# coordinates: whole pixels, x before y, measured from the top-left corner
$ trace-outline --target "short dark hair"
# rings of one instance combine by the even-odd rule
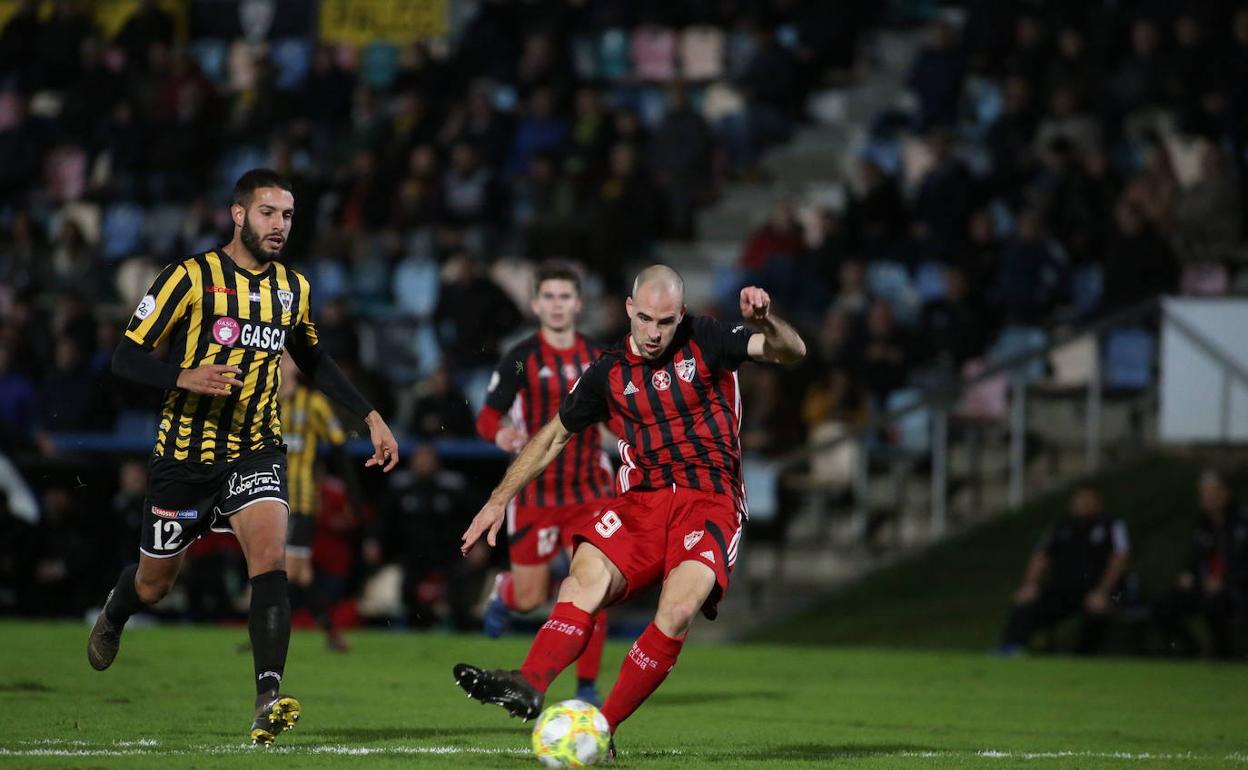
[[[544,262],[537,268],[534,278],[534,294],[539,293],[541,284],[548,280],[565,280],[572,283],[577,294],[580,295],[582,290],[580,275],[572,266],[564,262],[551,260]]]
[[[284,176],[273,170],[265,168],[256,168],[246,171],[236,182],[232,196],[232,203],[240,205],[245,208],[250,204],[252,196],[257,189],[272,187],[294,193],[291,184]]]

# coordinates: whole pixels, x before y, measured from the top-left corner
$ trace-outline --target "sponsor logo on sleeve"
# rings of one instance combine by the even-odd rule
[[[712,563],[716,562],[713,552],[710,550],[705,550],[707,551],[700,552],[699,556],[703,558]]]
[[[144,296],[138,305],[134,314],[139,320],[145,320],[156,309],[156,300],[153,295],[149,294]]]

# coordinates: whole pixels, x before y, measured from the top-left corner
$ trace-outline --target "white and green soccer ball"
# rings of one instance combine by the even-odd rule
[[[597,708],[586,702],[578,700],[566,700],[546,708],[538,718],[532,734],[532,743],[535,756],[543,765],[553,768],[578,768],[595,764],[607,755],[610,738],[609,726],[606,719]]]

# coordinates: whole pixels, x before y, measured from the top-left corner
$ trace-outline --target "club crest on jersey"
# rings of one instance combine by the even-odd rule
[[[698,530],[688,533],[684,538],[684,546],[687,551],[691,550],[702,538],[704,534],[704,530]]]
[[[692,383],[696,374],[696,359],[692,358],[688,358],[677,362],[675,366],[677,376],[682,380],[688,383]]]
[[[280,290],[276,292],[283,311],[290,312],[293,304],[293,292],[288,290]]]
[[[228,317],[220,317],[213,323],[212,330],[212,335],[214,340],[219,344],[225,346],[232,346],[238,339],[240,331],[240,325],[235,319]]]
[[[654,373],[652,377],[652,384],[655,389],[661,391],[667,390],[671,384],[671,376],[666,370],[659,370]]]

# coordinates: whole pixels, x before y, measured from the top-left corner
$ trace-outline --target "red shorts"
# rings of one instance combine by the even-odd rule
[[[509,540],[509,554],[512,565],[537,565],[549,563],[559,552],[560,548],[572,548],[572,533],[592,521],[606,503],[607,497],[563,506],[544,506],[518,505],[513,499],[507,510],[507,529]]]
[[[715,572],[716,586],[702,608],[707,618],[714,619],[718,602],[727,590],[730,574],[736,560],[741,531],[741,519],[735,499],[727,495],[679,487],[657,490],[630,490],[601,504],[599,514],[593,521],[574,533],[574,540],[592,543],[622,572],[627,583],[624,595],[616,601],[621,602],[646,590],[686,560],[706,564]]]

